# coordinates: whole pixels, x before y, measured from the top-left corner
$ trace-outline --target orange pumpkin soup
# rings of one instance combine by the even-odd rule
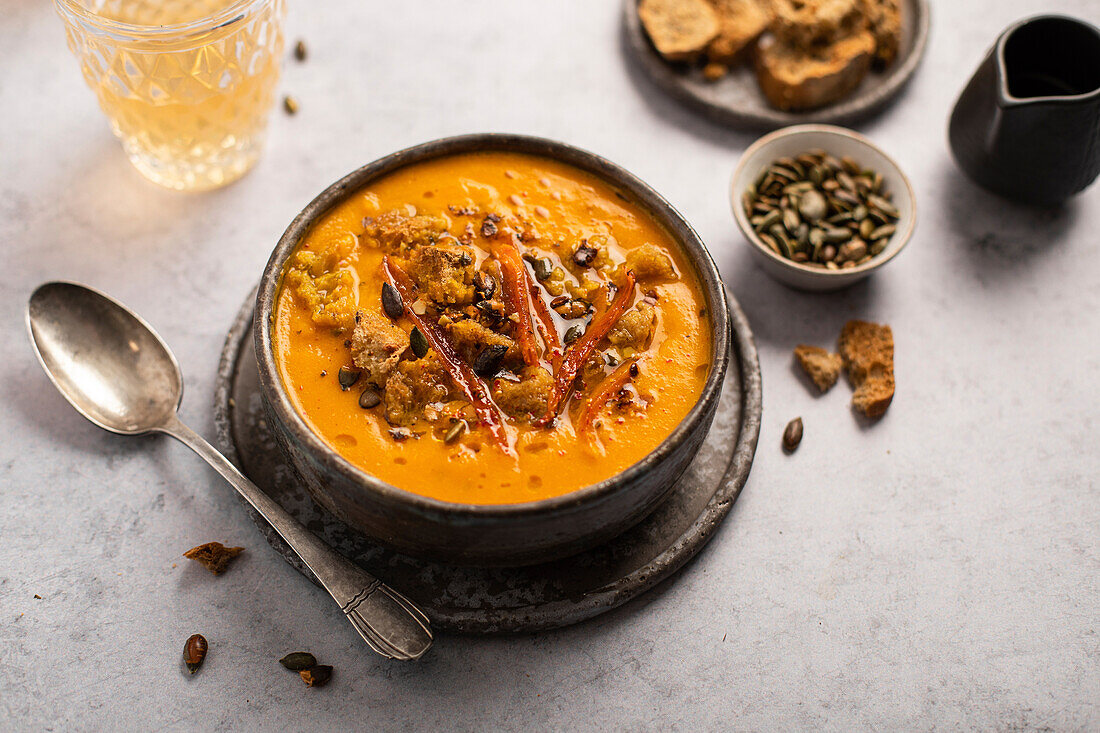
[[[698,400],[710,370],[710,337],[704,297],[694,271],[672,237],[645,210],[598,177],[550,159],[499,151],[449,156],[405,167],[371,184],[326,214],[309,232],[287,262],[275,312],[275,357],[294,406],[319,437],[353,464],[398,488],[446,501],[479,504],[508,504],[562,495],[610,477],[640,460],[666,438]]]

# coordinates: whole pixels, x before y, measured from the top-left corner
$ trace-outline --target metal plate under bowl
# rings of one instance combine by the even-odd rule
[[[624,41],[629,53],[646,76],[665,92],[682,102],[699,110],[713,121],[739,128],[769,129],[804,123],[850,123],[882,109],[898,94],[915,71],[925,50],[929,29],[929,6],[927,0],[902,0],[902,34],[897,58],[883,71],[871,70],[850,95],[830,105],[805,112],[787,112],[773,108],[762,94],[750,62],[734,68],[723,78],[715,82],[704,80],[700,66],[669,62],[659,55],[649,40],[637,14],[638,0],[624,0]]]
[[[568,625],[598,615],[641,594],[678,570],[702,548],[728,513],[748,478],[758,438],[761,414],[761,377],[755,344],[744,313],[728,293],[732,332],[730,361],[714,423],[699,452],[667,499],[638,525],[608,543],[563,560],[521,568],[482,568],[450,566],[409,557],[375,544],[317,506],[297,482],[268,429],[258,385],[258,370],[252,346],[254,292],[246,301],[227,337],[219,366],[215,394],[215,417],[218,448],[264,491],[337,551],[414,600],[438,629],[481,634],[534,631]],[[316,582],[311,573],[270,526],[249,506],[250,515],[270,544],[294,567]]]

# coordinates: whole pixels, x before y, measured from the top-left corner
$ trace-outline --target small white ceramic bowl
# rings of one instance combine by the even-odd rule
[[[808,124],[783,128],[759,138],[743,154],[733,174],[730,193],[734,216],[756,259],[767,273],[784,284],[801,290],[820,291],[834,290],[847,286],[864,278],[896,256],[910,239],[916,224],[916,204],[914,192],[907,178],[895,162],[865,137],[851,130],[835,126]],[[757,236],[741,203],[742,195],[764,170],[779,158],[796,156],[815,149],[823,149],[836,157],[849,156],[863,166],[878,172],[883,176],[885,189],[893,194],[892,202],[899,212],[896,231],[883,251],[862,265],[847,269],[829,270],[794,262],[775,253]]]

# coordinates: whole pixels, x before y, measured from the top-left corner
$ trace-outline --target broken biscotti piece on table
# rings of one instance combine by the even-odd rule
[[[821,392],[825,392],[836,383],[843,365],[842,357],[838,354],[833,354],[822,348],[808,345],[798,345],[794,350],[794,354],[799,364]]]
[[[184,553],[184,556],[201,564],[214,574],[219,575],[224,572],[232,560],[245,549],[241,547],[227,547],[218,542],[209,542],[193,548]]]
[[[890,326],[855,320],[846,323],[839,338],[838,347],[854,391],[852,402],[853,406],[868,417],[876,418],[883,415],[891,403],[895,389],[894,364],[894,342]]]
[[[719,20],[714,8],[705,0],[642,0],[638,8],[638,15],[655,48],[662,56],[671,61],[690,61],[702,53],[719,32]]]

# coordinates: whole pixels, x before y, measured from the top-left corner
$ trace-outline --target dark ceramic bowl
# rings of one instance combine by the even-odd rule
[[[695,231],[669,203],[641,180],[601,157],[565,144],[533,137],[504,134],[476,134],[433,141],[388,155],[351,173],[326,189],[296,217],[280,239],[265,269],[257,296],[254,337],[262,395],[269,415],[272,431],[294,470],[319,504],[370,538],[405,553],[455,564],[482,565],[521,565],[542,562],[579,552],[609,539],[638,522],[659,504],[695,455],[713,420],[728,360],[729,326],[724,290],[715,264]],[[403,167],[437,157],[478,151],[508,151],[539,155],[561,161],[601,177],[622,194],[641,204],[670,232],[687,255],[702,286],[712,326],[712,369],[699,401],[677,427],[650,455],[613,477],[559,497],[532,502],[504,505],[457,504],[420,496],[388,484],[352,465],[314,433],[292,406],[275,363],[273,345],[273,309],[286,261],[307,231],[320,217],[373,181]]]

